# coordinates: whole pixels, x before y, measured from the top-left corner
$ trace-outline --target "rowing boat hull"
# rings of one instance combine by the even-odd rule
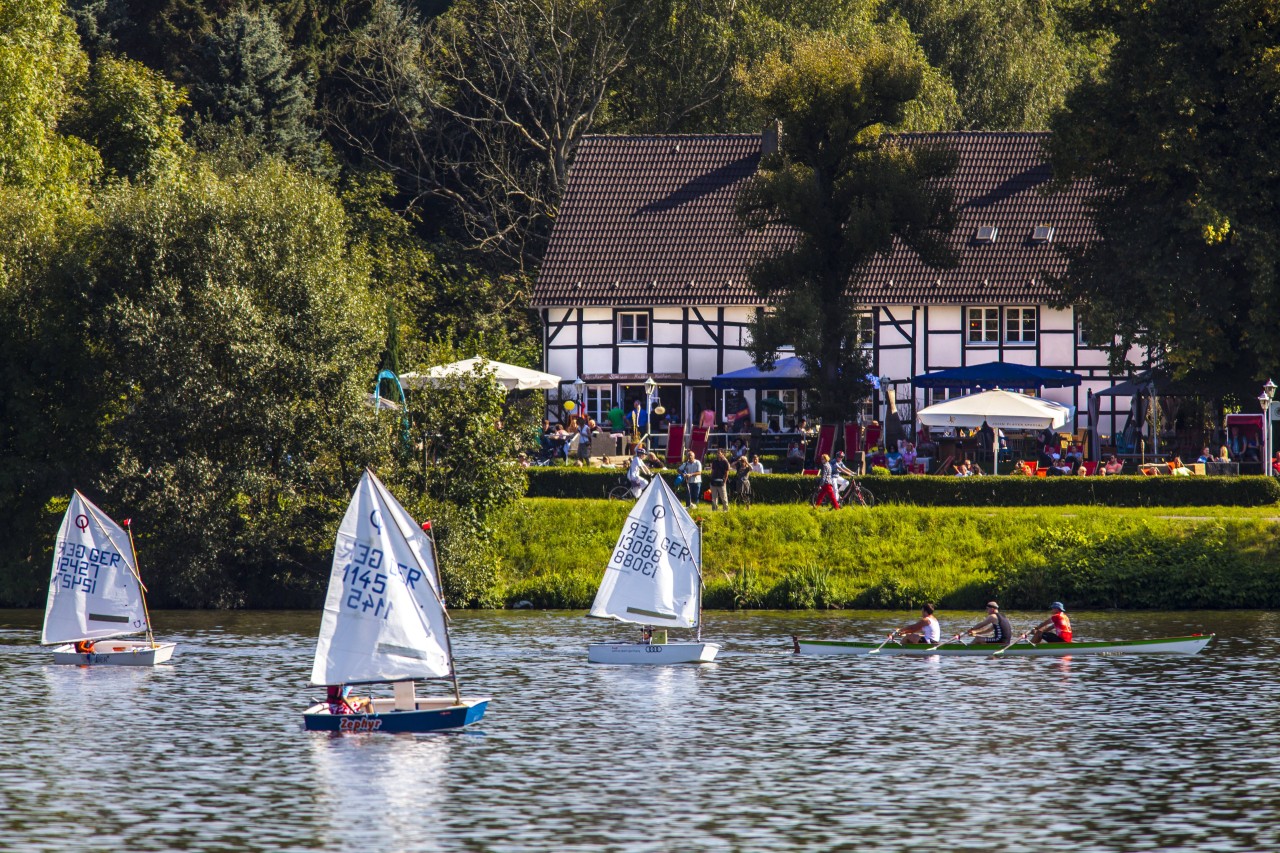
[[[170,661],[176,647],[176,643],[164,643],[152,644],[138,641],[100,640],[95,643],[95,651],[90,653],[77,653],[72,643],[53,648],[54,664],[89,666],[152,666]]]
[[[879,648],[875,656],[926,656],[989,657],[1004,647],[1001,657],[1104,655],[1139,654],[1196,654],[1208,645],[1214,634],[1129,641],[1109,641],[1031,644],[1025,641],[1006,647],[996,644],[949,644],[938,647],[889,644]],[[813,656],[866,656],[879,647],[877,643],[847,641],[793,639],[796,654]]]
[[[423,733],[464,727],[480,721],[486,712],[489,697],[463,697],[460,704],[452,698],[418,697],[415,710],[387,710],[383,712],[356,714],[330,714],[327,703],[321,702],[304,711],[304,726],[307,731],[354,733]],[[376,707],[390,700],[381,700],[374,703]]]
[[[603,643],[588,644],[588,661],[595,663],[638,665],[656,665],[713,662],[720,648],[719,644],[696,642],[692,643]]]

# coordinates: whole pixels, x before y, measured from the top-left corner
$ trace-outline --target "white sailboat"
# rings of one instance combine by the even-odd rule
[[[592,643],[588,649],[589,662],[627,664],[703,663],[714,660],[720,645],[701,642],[701,531],[669,486],[656,475],[644,489],[624,524],[589,615],[646,626],[643,641],[636,643]],[[696,642],[665,643],[665,629],[654,634],[654,629],[695,628]]]
[[[150,666],[170,660],[177,644],[154,642],[131,535],[80,493],[75,491],[62,521],[56,541],[41,644],[52,645],[55,664]],[[145,633],[145,641],[120,638]]]
[[[423,732],[464,726],[482,719],[490,697],[461,697],[453,662],[447,613],[441,592],[434,542],[372,472],[366,470],[348,507],[336,539],[332,566],[310,683],[331,688],[330,700],[316,703],[303,713],[306,730],[339,731]],[[351,704],[339,693],[345,685],[391,683],[395,695]],[[452,678],[453,697],[417,697],[415,679]]]

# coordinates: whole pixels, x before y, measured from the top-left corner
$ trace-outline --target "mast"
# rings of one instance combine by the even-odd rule
[[[133,558],[132,572],[139,585],[140,595],[143,607],[147,642],[152,648],[156,648],[150,621],[148,606],[146,600],[146,588],[140,577],[140,572],[137,567],[137,560],[136,549],[132,533],[131,518],[123,519],[123,525],[128,535],[131,553]]]
[[[698,555],[697,559],[698,575],[697,616],[696,635],[695,639],[699,642],[701,641],[701,625],[702,602],[703,580],[703,531],[701,518],[697,522],[698,535]]]
[[[450,673],[455,695],[455,700],[458,704],[462,704],[457,676],[454,656],[452,650],[447,610],[444,610],[445,615],[445,634],[446,648],[449,658]],[[434,532],[430,520],[422,524],[423,532],[426,533],[431,547],[433,562],[436,568],[436,580],[439,591],[441,605],[444,609],[442,577],[439,568],[440,563],[434,537]]]

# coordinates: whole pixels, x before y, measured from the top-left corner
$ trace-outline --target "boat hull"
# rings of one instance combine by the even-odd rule
[[[330,714],[327,703],[314,704],[303,713],[306,731],[353,733],[423,733],[464,727],[480,721],[484,715],[491,697],[463,697],[460,705],[451,697],[423,697],[416,700],[416,709],[396,710],[392,709],[380,710],[379,706],[384,700],[375,700],[375,711],[370,713],[346,714]]]
[[[935,648],[924,645],[905,645],[889,644],[881,647],[875,656],[926,656],[989,657],[1004,647],[1000,657],[1105,655],[1136,654],[1194,654],[1202,650],[1214,638],[1213,634],[1129,641],[1115,641],[1029,644],[1026,640],[1007,647],[996,644],[950,644]],[[796,654],[813,656],[867,656],[880,645],[876,643],[846,641],[806,640],[793,638]]]
[[[714,660],[720,648],[719,644],[698,642],[688,643],[641,643],[594,643],[588,645],[588,661],[595,663],[638,665],[658,665],[688,663],[706,663]]]
[[[170,661],[176,647],[176,643],[162,643],[152,644],[142,641],[99,640],[95,644],[95,651],[91,653],[77,653],[72,643],[53,648],[54,664],[87,666],[152,666]]]

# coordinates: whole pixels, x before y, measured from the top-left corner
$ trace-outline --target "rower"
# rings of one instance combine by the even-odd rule
[[[897,629],[893,632],[894,636],[901,635],[904,643],[909,644],[936,644],[941,641],[940,624],[934,615],[935,607],[932,603],[927,603],[922,606],[921,619],[911,624]]]
[[[986,604],[987,615],[983,620],[965,632],[969,636],[975,637],[975,642],[988,643],[1008,644],[1013,637],[1011,624],[1007,617],[1000,612],[998,602],[990,601]]]
[[[1070,620],[1065,611],[1061,602],[1054,602],[1050,605],[1051,615],[1033,629],[1032,642],[1068,643],[1072,642],[1072,629]]]

